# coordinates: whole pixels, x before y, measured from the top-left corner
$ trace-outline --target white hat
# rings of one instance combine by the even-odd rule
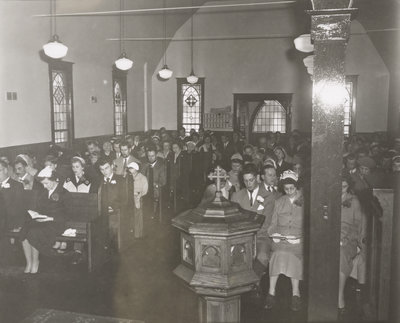
[[[37,176],[37,177],[42,178],[48,178],[52,177],[53,171],[51,167],[49,166],[47,166],[39,172]]]
[[[132,162],[128,164],[127,167],[128,168],[132,168],[136,170],[139,170],[139,166],[136,162]]]
[[[295,181],[296,183],[298,180],[298,176],[296,172],[295,174],[295,172],[291,170],[286,170],[288,171],[284,171],[280,178],[280,180],[291,179]]]
[[[243,158],[242,155],[240,153],[236,153],[231,156],[231,160],[242,160],[243,162]]]

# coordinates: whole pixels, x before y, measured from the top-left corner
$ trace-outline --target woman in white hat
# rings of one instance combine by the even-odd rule
[[[283,274],[291,279],[292,289],[293,294],[291,304],[291,310],[298,311],[301,307],[301,303],[299,285],[299,281],[303,279],[303,215],[304,211],[302,194],[298,187],[298,175],[290,170],[286,170],[282,175],[280,179],[280,185],[282,185],[285,195],[276,200],[274,210],[270,227],[268,229],[268,233],[272,240],[272,252],[269,264],[270,285],[265,307],[270,310],[275,304],[275,288],[279,275]]]
[[[64,201],[67,191],[58,183],[58,179],[55,173],[49,166],[40,171],[37,177],[45,189],[41,192],[36,201],[35,209],[28,211],[32,219],[26,225],[21,232],[21,237],[23,249],[27,264],[24,272],[34,274],[38,272],[39,264],[39,252],[49,256],[54,254],[54,248],[60,247],[60,242],[56,242],[56,237],[63,233],[66,229],[65,220],[65,210]]]

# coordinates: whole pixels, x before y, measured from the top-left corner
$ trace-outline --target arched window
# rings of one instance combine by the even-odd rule
[[[72,63],[68,62],[51,62],[49,65],[50,91],[50,96],[52,120],[52,141],[57,144],[68,147],[71,145],[74,138],[73,115],[72,77]]]
[[[347,137],[352,134],[355,130],[355,124],[356,102],[356,98],[357,80],[357,76],[346,76],[346,81],[345,85],[348,93],[348,97],[346,99],[344,106],[344,135]]]
[[[261,107],[259,107],[258,111],[254,119],[252,129],[253,133],[264,133],[268,131],[286,133],[287,129],[286,124],[286,120],[287,116],[286,109],[276,100],[265,100]]]
[[[194,84],[190,84],[186,82],[186,79],[178,79],[178,87],[179,91],[178,104],[178,127],[182,126],[185,127],[187,133],[189,133],[190,129],[195,129],[197,132],[202,125],[203,111],[203,95],[204,79],[199,79],[198,83]]]
[[[121,72],[114,70],[113,73],[113,89],[114,111],[114,133],[116,136],[123,135],[127,134],[127,111],[126,88],[126,73]]]

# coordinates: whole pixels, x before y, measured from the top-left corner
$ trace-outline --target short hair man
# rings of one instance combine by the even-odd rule
[[[261,277],[264,272],[267,265],[268,266],[270,249],[269,238],[267,234],[267,230],[271,220],[275,197],[274,193],[267,190],[264,183],[258,184],[257,175],[258,175],[256,166],[252,164],[248,164],[243,167],[242,176],[245,187],[238,192],[234,193],[231,200],[234,202],[239,204],[241,208],[261,214],[265,215],[265,221],[257,236],[257,245],[258,249],[257,256],[257,260],[254,265],[254,269],[259,276]],[[265,180],[266,169],[270,172],[269,166],[265,167],[263,176]],[[269,183],[272,183],[272,179],[270,182],[268,177]],[[276,170],[272,167],[273,171]]]
[[[23,184],[16,181],[11,178],[8,171],[8,165],[4,160],[0,160],[0,216],[0,233],[4,230],[11,230],[17,232],[19,232],[24,222],[24,217],[26,210],[24,203],[23,193],[24,189]]]
[[[153,144],[147,148],[146,157],[147,155],[147,162],[143,166],[142,172],[147,178],[149,186],[149,191],[144,201],[145,207],[151,215],[151,219],[157,218],[161,211],[160,206],[160,201],[162,189],[166,184],[166,169],[165,164],[163,159],[157,156],[156,148]]]
[[[131,162],[135,162],[139,164],[140,166],[140,161],[131,155],[131,148],[128,142],[124,141],[125,142],[121,142],[120,147],[121,156],[120,157],[115,159],[114,162],[115,169],[115,173],[124,177],[126,177],[127,173],[127,167]]]
[[[25,190],[32,190],[34,186],[34,177],[27,172],[27,168],[28,166],[26,162],[21,158],[17,158],[14,163],[14,170],[15,178],[18,182],[22,183]]]

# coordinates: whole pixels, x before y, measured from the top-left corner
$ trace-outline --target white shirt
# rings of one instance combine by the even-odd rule
[[[9,176],[8,178],[1,182],[1,187],[4,187],[7,183],[10,178]]]
[[[274,191],[277,191],[277,187],[273,185],[268,185],[265,183],[264,182],[265,189],[270,192],[271,192],[271,189],[269,188],[273,188]]]
[[[258,185],[257,188],[254,189],[251,195],[252,196],[252,200],[253,204],[255,203],[257,195],[258,195],[259,187]],[[250,192],[247,189],[248,196],[250,201]]]
[[[49,191],[48,192],[48,198],[50,198],[51,194],[55,191],[58,185],[57,183],[54,188]]]

